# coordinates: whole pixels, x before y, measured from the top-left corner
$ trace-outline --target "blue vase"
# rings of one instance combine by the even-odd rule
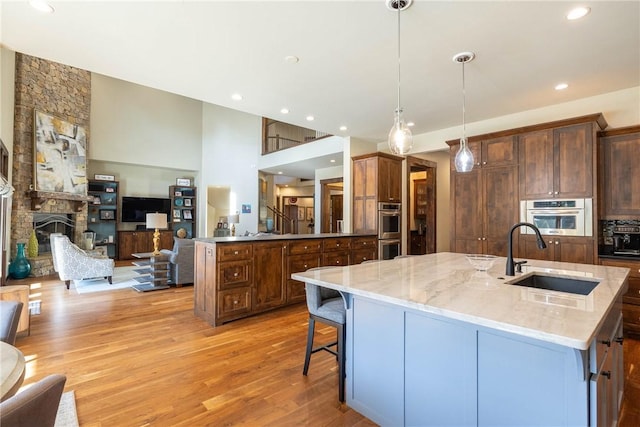
[[[8,272],[10,276],[14,279],[23,279],[28,277],[31,271],[31,265],[29,261],[25,256],[25,243],[17,243],[17,254],[14,260],[10,263]]]
[[[272,218],[266,218],[266,230],[267,232],[271,232],[273,231],[273,227],[274,223]]]

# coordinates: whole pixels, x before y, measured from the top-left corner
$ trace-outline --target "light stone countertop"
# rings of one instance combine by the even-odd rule
[[[308,282],[353,294],[502,331],[582,350],[587,350],[605,317],[628,288],[628,269],[595,265],[529,260],[523,267],[523,273],[513,277],[505,276],[506,258],[499,258],[487,272],[477,272],[462,254],[444,252],[348,266],[316,270],[292,274],[293,279]],[[512,285],[506,283],[533,271],[558,276],[564,276],[601,281],[592,292],[585,296]]]

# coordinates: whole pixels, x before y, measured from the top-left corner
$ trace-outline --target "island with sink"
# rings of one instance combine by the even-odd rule
[[[492,426],[499,425],[562,426],[615,425],[622,399],[623,381],[621,304],[628,285],[628,269],[596,265],[530,260],[512,277],[506,275],[506,258],[501,257],[486,271],[477,271],[467,261],[464,254],[436,253],[338,268],[323,269],[293,274],[294,279],[338,290],[343,294],[347,308],[347,385],[346,396],[348,405],[382,426],[420,425]]]

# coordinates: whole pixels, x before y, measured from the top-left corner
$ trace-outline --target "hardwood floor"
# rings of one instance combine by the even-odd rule
[[[25,385],[36,381],[51,373],[61,373],[67,376],[66,390],[75,390],[78,417],[81,426],[202,426],[261,425],[365,426],[376,425],[338,401],[336,358],[323,351],[312,356],[308,377],[302,375],[307,326],[307,312],[304,304],[214,328],[193,315],[193,287],[189,286],[162,291],[140,293],[127,289],[78,295],[57,280],[34,281],[27,279],[9,284],[32,282],[32,300],[41,299],[41,314],[31,316],[31,336],[17,338],[16,344],[28,360]],[[334,328],[318,330],[319,340],[334,338]]]
[[[19,337],[16,343],[28,360],[25,386],[53,373],[67,374],[66,390],[74,390],[80,426],[229,426],[233,425],[322,426],[371,426],[375,424],[337,401],[337,378],[335,358],[323,351],[312,356],[308,378],[302,375],[307,323],[306,306],[302,304],[214,328],[193,315],[193,286],[140,294],[128,289],[77,295],[73,289],[67,291],[63,283],[50,276],[44,280],[26,279],[8,284],[32,284],[32,300],[41,300],[41,314],[31,316],[31,336]],[[640,340],[624,339],[625,395],[619,426],[624,427],[640,426]],[[324,328],[316,335],[329,341],[333,338],[333,328]]]

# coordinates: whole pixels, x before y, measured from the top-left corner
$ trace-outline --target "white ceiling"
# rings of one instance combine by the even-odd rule
[[[377,142],[386,140],[396,104],[397,65],[397,14],[387,9],[384,1],[184,1],[51,1],[56,13],[47,15],[36,12],[26,1],[1,3],[1,43],[9,49],[219,105],[339,135],[349,135]],[[525,2],[519,1],[466,2],[417,0],[401,16],[402,102],[407,120],[415,121],[414,135],[461,124],[461,66],[451,59],[461,51],[474,51],[477,58],[466,66],[466,122],[473,122],[640,85],[640,1],[587,1],[592,13],[580,21],[567,21],[564,16],[576,2],[544,1]],[[559,82],[569,82],[569,89],[558,92],[552,88]],[[288,54],[301,58],[296,65],[284,61]],[[232,101],[232,93],[242,93],[243,101]],[[316,119],[311,124],[304,119],[312,113]],[[282,107],[290,108],[288,116],[280,113]],[[341,125],[349,126],[346,132],[338,131]]]

